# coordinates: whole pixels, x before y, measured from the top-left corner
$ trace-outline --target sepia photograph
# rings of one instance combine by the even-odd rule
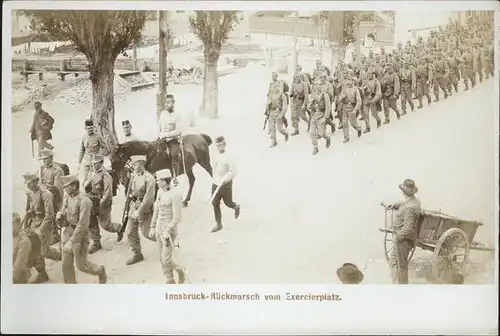
[[[48,285],[78,284],[60,289],[101,294],[98,284],[143,285],[159,285],[166,301],[189,297],[193,285],[255,285],[338,286],[320,300],[340,301],[345,283],[350,291],[378,284],[418,291],[430,285],[458,290],[467,286],[494,288],[498,283],[498,67],[498,24],[494,18],[499,4],[491,1],[491,10],[466,10],[468,2],[457,11],[428,3],[416,12],[390,2],[388,6],[335,6],[335,2],[314,5],[276,6],[270,9],[258,3],[227,2],[227,8],[202,2],[186,5],[146,2],[100,9],[95,3],[71,5],[65,1],[43,3],[10,1],[4,7],[4,36],[2,102],[2,293],[7,287],[33,294],[57,290]],[[207,300],[290,300],[289,294],[248,290],[246,294],[227,289],[211,292]],[[10,328],[23,325],[23,321],[9,321]]]

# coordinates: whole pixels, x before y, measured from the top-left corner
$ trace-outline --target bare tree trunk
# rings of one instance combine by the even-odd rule
[[[107,145],[110,150],[116,146],[117,142],[117,137],[115,128],[114,107],[114,59],[109,59],[102,62],[98,70],[91,74],[92,90],[93,97],[92,116],[97,133],[103,137]]]
[[[202,115],[214,119],[218,117],[218,83],[217,64],[217,60],[212,59],[208,59],[205,56],[205,68],[203,94],[202,111]]]

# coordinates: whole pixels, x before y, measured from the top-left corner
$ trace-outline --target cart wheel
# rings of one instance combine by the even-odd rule
[[[389,263],[390,257],[393,247],[393,235],[388,233],[385,233],[384,236],[384,244],[385,258],[388,263]],[[416,247],[416,245],[409,253],[408,258],[408,262],[410,261],[414,254]]]
[[[194,80],[195,84],[200,85],[203,81],[203,76],[204,78],[203,71],[200,67],[195,67],[193,70],[192,77],[193,75],[193,82]]]
[[[432,271],[434,279],[439,283],[448,283],[447,278],[458,272],[463,275],[463,271],[468,261],[470,247],[467,235],[460,228],[453,228],[444,232],[437,243],[434,252],[434,261]]]

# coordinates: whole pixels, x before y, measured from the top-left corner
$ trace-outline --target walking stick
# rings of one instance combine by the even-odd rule
[[[387,227],[387,211],[391,210],[391,217],[390,228],[392,232],[393,249],[395,254],[396,264],[396,274],[398,279],[398,283],[400,283],[401,282],[400,267],[399,255],[397,250],[396,235],[396,234],[393,227],[393,209],[390,209],[389,210],[389,206],[384,203],[380,203],[385,209],[385,217],[386,229]]]
[[[210,200],[210,204],[212,203],[216,195],[217,195],[223,184],[221,183],[216,189],[212,195]]]

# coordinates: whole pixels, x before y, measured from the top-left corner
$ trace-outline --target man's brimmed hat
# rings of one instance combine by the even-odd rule
[[[341,281],[342,283],[347,284],[358,284],[362,282],[364,278],[364,277],[363,273],[359,270],[357,266],[351,263],[344,263],[341,267],[337,269],[337,276]]]
[[[217,144],[221,144],[226,143],[225,137],[223,136],[218,136],[217,138],[216,136],[215,143]]]
[[[53,157],[54,155],[54,154],[53,150],[49,149],[43,149],[41,152],[39,159],[41,160],[49,157]]]
[[[130,121],[128,120],[123,120],[122,122],[122,126],[126,126],[131,125]]]
[[[27,184],[31,182],[39,179],[39,177],[37,173],[26,173],[22,175],[24,179],[25,184]]]
[[[93,155],[92,159],[92,163],[103,162],[104,162],[104,156],[96,154],[97,155]]]
[[[159,179],[164,179],[171,178],[171,174],[169,170],[168,169],[164,169],[156,172],[156,178]]]
[[[64,188],[72,183],[77,182],[79,181],[77,175],[65,175],[67,176],[62,176],[61,179],[63,186]]]
[[[410,179],[405,179],[403,183],[404,184],[400,184],[399,187],[404,193],[410,196],[411,196],[417,193],[418,191],[418,189],[414,181]]]

